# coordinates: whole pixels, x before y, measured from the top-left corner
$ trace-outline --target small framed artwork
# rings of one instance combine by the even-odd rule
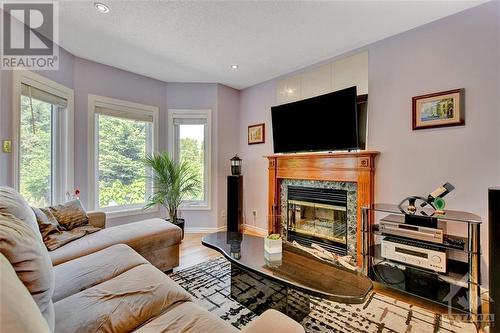
[[[454,126],[461,126],[465,125],[464,94],[464,89],[458,89],[454,90],[446,91],[436,93],[418,96],[412,98],[412,124],[413,130]]]
[[[265,124],[263,123],[259,123],[261,124],[257,124],[248,126],[248,144],[258,144],[265,143]]]

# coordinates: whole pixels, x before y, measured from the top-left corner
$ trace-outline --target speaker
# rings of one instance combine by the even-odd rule
[[[489,211],[488,218],[489,248],[489,290],[491,302],[490,303],[490,312],[493,316],[494,321],[490,330],[491,333],[500,333],[500,253],[500,187],[489,188],[488,194],[488,206]]]
[[[239,175],[231,175],[227,177],[227,231],[240,232],[243,217],[243,176]]]

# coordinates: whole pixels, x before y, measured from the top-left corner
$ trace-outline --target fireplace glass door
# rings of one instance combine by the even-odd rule
[[[304,196],[304,189],[301,189],[300,195],[296,195],[295,191],[290,191],[287,202],[288,206],[287,227],[287,237],[289,241],[296,241],[303,244],[308,245],[315,243],[325,248],[340,254],[345,254],[347,247],[347,208],[344,199],[339,200],[339,195],[345,196],[346,194],[339,191],[332,193],[325,193],[325,189],[319,194],[317,193],[312,196],[313,192],[307,189],[309,198]],[[332,199],[327,197],[328,195],[337,196]],[[298,196],[302,198],[295,198]]]

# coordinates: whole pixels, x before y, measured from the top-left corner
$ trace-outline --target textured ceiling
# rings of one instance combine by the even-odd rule
[[[300,1],[296,2],[280,1],[267,2],[255,1],[250,2],[234,1],[227,2],[167,1],[101,1],[110,7],[109,14],[101,14],[95,10],[92,1],[60,1],[60,44],[77,56],[168,82],[217,82],[240,89],[301,68],[463,10],[481,3],[476,1],[346,1],[324,2]],[[230,69],[230,64],[237,64],[241,67],[236,71]]]

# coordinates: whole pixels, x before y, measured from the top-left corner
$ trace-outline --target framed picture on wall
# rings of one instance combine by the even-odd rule
[[[464,94],[464,88],[418,96],[412,98],[412,126],[413,130],[432,128],[455,126],[461,126],[465,125]]]
[[[265,124],[263,123],[259,123],[261,124],[257,124],[248,126],[248,143],[249,145],[254,144],[258,144],[265,143]]]

